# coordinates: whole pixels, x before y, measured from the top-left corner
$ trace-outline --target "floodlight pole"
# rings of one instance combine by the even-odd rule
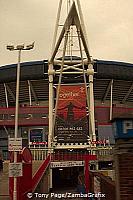
[[[18,57],[17,70],[17,74],[16,89],[16,100],[15,115],[15,139],[17,139],[18,135],[18,117],[19,101],[19,93],[20,77],[20,66],[21,54],[21,50],[22,49],[18,50]],[[14,186],[13,199],[16,200],[17,200],[17,179],[18,178],[14,177]],[[15,150],[14,155],[14,163],[17,163],[17,153]]]
[[[15,131],[14,138],[17,139],[18,137],[18,119],[19,103],[19,93],[20,77],[20,69],[21,55],[21,51],[24,50],[29,50],[33,49],[34,45],[34,43],[30,45],[25,46],[27,47],[25,48],[24,49],[24,45],[17,45],[17,46],[15,49],[13,45],[9,46],[7,46],[7,49],[11,51],[17,50],[18,52],[18,58],[17,67],[16,88],[16,100],[15,105],[16,103],[15,110]],[[17,200],[18,199],[17,196],[17,177],[14,177],[14,185],[13,196],[13,200]],[[14,163],[17,163],[17,151],[14,151]]]
[[[54,104],[53,99],[54,99],[53,92],[53,74],[54,76],[53,64],[51,63],[49,63],[48,75],[49,77],[49,127],[48,142],[48,153],[50,156],[50,160],[51,158],[51,154],[52,148],[51,150],[53,143],[52,143],[53,141],[53,102]],[[52,169],[50,169],[49,180],[49,188],[52,189]]]
[[[16,89],[16,100],[15,115],[15,138],[19,137],[18,136],[18,116],[19,102],[19,92],[20,78],[20,66],[21,54],[21,50],[22,49],[18,50],[18,57],[17,70],[17,74]]]

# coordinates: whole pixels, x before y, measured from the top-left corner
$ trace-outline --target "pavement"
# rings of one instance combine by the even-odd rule
[[[4,200],[9,199],[9,192],[7,191],[9,191],[8,176],[8,170],[9,162],[5,161],[7,162],[4,162],[3,171],[0,172],[0,200]]]
[[[8,175],[9,171],[9,161],[5,161],[3,167],[3,171],[0,172],[0,200],[9,200],[9,179]],[[32,173],[33,176],[41,164],[43,162],[41,161],[36,161],[34,162],[33,160]]]

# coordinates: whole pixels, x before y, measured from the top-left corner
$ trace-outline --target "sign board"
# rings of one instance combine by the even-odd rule
[[[45,142],[32,142],[29,144],[34,145],[47,145],[47,144],[46,140]]]
[[[109,144],[109,140],[107,139],[102,139],[104,140],[91,141],[91,144]]]
[[[9,177],[21,177],[22,175],[22,163],[9,163]]]
[[[57,113],[55,127],[55,136],[57,136],[57,142],[65,142],[69,143],[78,142],[87,142],[88,138],[88,122],[86,110],[86,92],[85,87],[82,83],[81,85],[73,85],[69,86],[61,85],[59,95],[59,97],[57,109]]]
[[[51,168],[65,167],[71,167],[80,166],[84,166],[84,161],[66,161],[62,162],[51,162]]]
[[[11,151],[21,151],[22,149],[22,138],[9,138],[8,143],[8,150]]]
[[[30,132],[30,142],[43,142],[43,137],[44,133],[43,132],[43,128],[34,128],[36,129],[31,129]]]

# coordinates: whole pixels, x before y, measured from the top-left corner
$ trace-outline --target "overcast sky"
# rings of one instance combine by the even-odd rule
[[[59,0],[0,0],[0,66],[5,64],[16,63],[17,59],[17,52],[10,52],[6,50],[6,44],[14,44],[23,43],[28,44],[35,40],[35,47],[33,51],[23,52],[22,61],[27,61],[48,59],[50,55],[56,16],[58,7]],[[123,61],[133,63],[133,0],[80,0],[82,6],[82,10],[84,14],[84,19],[88,36],[89,45],[90,53],[94,59],[115,60],[119,61]]]

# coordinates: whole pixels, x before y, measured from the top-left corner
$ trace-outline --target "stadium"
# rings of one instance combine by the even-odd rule
[[[94,60],[94,71],[96,72],[94,76],[94,88],[95,110],[95,115],[97,134],[98,139],[110,139],[110,144],[114,145],[114,137],[110,120],[110,111],[112,108],[112,115],[120,114],[125,112],[132,113],[133,105],[133,99],[132,101],[133,93],[132,75],[133,69],[133,64],[121,62],[112,61]],[[40,137],[39,142],[43,142],[47,140],[48,126],[48,98],[49,94],[48,77],[48,59],[43,61],[21,63],[21,74],[20,89],[19,104],[20,102],[19,111],[19,133],[21,137],[22,135],[24,145],[28,146],[30,142],[36,141],[38,136],[34,132],[32,141],[30,141],[30,130],[43,132],[43,137],[40,132]],[[8,136],[12,137],[14,128],[15,103],[16,81],[16,64],[11,64],[13,65],[1,66],[0,71],[1,76],[0,79],[0,91],[1,89],[0,98],[1,105],[0,112],[1,120],[0,118],[1,133],[0,135],[1,139],[0,148],[2,149],[4,158],[8,157],[7,156],[8,148]],[[76,84],[83,83],[82,75],[78,76],[74,75],[68,75],[63,77],[62,84]],[[55,80],[55,86],[58,81]],[[112,88],[112,96],[111,93],[111,86]]]
[[[76,192],[80,194],[94,194],[88,198],[94,200],[100,192],[108,200],[115,200],[117,195],[117,200],[123,200],[127,194],[132,198],[131,192],[132,184],[129,185],[129,192],[123,183],[127,184],[127,175],[130,184],[132,181],[132,167],[129,163],[133,160],[132,153],[133,109],[133,64],[122,62],[93,59],[89,51],[87,38],[80,5],[79,1],[67,1],[68,13],[65,21],[61,28],[59,35],[57,35],[59,24],[62,0],[60,0],[52,51],[50,59],[40,60],[42,61],[20,62],[21,51],[26,50],[31,50],[34,46],[34,42],[30,45],[18,45],[15,47],[12,45],[7,45],[7,49],[11,51],[18,50],[18,63],[2,66],[0,68],[0,155],[0,160],[4,159],[6,161],[1,179],[2,183],[2,199],[5,197],[16,200],[26,200],[27,198],[38,197],[41,193],[54,194],[49,192],[54,191],[58,194],[66,193],[70,190],[72,194]],[[128,159],[129,165],[124,161]]]

